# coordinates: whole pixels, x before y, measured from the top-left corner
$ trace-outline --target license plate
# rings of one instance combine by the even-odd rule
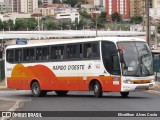
[[[153,84],[149,84],[149,87],[153,87]]]

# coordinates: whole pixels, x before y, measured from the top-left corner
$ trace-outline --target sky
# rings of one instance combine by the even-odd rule
[[[0,0],[0,2],[4,2],[4,0]]]

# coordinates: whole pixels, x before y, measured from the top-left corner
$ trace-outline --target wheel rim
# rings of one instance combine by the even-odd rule
[[[39,93],[39,86],[37,85],[36,84],[33,88],[34,93],[37,94]]]
[[[95,85],[94,87],[94,91],[95,93],[98,92],[98,85]]]

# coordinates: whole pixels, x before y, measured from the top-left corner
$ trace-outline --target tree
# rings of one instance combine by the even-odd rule
[[[112,14],[111,17],[113,22],[121,22],[122,19],[120,14],[116,12]]]
[[[91,16],[86,12],[88,11],[84,10],[79,13],[82,18],[91,18]]]
[[[14,30],[14,25],[13,20],[9,19],[11,20],[8,20],[8,24],[9,30]]]
[[[15,22],[15,30],[27,30],[27,20],[23,18],[17,18]]]
[[[63,4],[64,3],[72,5],[70,6],[73,7],[77,4],[78,4],[78,1],[76,0],[64,0]]]
[[[107,13],[108,12],[103,12],[103,10],[100,14],[99,18],[102,19],[106,19]]]
[[[28,30],[35,30],[35,29],[38,25],[38,21],[34,18],[28,18],[30,19],[26,19],[27,25]]]
[[[1,18],[0,20],[0,30],[4,29],[3,28],[3,24]]]
[[[143,20],[142,16],[135,16],[131,18],[130,22],[133,23],[141,23]]]
[[[107,23],[106,22],[106,20],[107,12],[101,12],[99,17],[97,18],[98,22],[98,23],[103,24]]]

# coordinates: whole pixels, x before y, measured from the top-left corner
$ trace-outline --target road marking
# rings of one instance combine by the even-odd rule
[[[21,101],[17,100],[15,104],[14,103],[13,107],[10,108],[9,111],[14,111],[19,108],[19,105]],[[1,120],[8,120],[10,118],[8,117],[4,117],[0,119]]]
[[[147,92],[160,95],[160,92],[158,91],[152,90],[148,90]]]

